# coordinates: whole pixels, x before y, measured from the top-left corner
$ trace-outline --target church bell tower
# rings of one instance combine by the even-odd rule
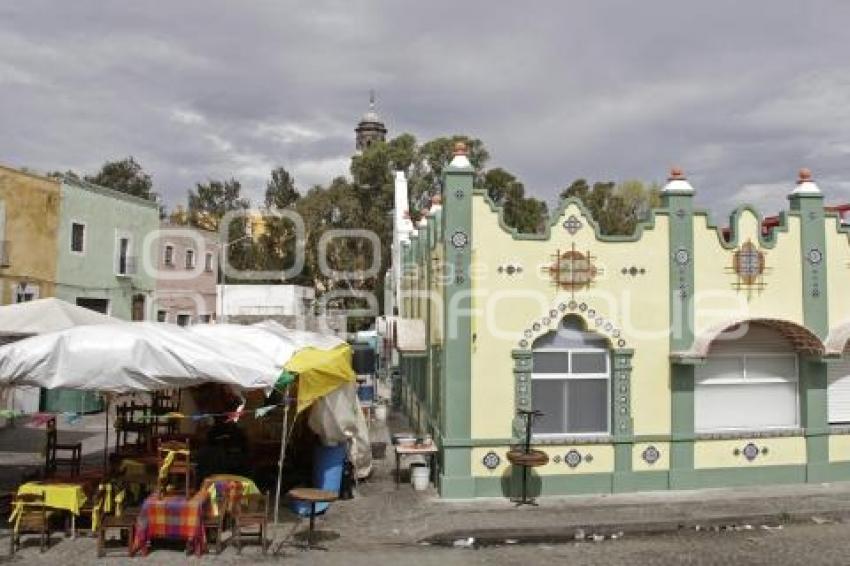
[[[387,132],[386,127],[377,113],[375,107],[375,94],[373,90],[370,94],[369,110],[363,116],[355,129],[356,135],[356,151],[362,152],[374,143],[381,141],[385,141]]]

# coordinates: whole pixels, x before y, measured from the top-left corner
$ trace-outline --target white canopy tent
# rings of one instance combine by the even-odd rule
[[[57,298],[45,298],[11,305],[0,306],[0,334],[7,335],[33,335],[56,331],[83,325],[116,324],[122,324],[124,321],[81,307],[72,304]]]
[[[187,387],[207,382],[219,383],[244,389],[269,388],[281,371],[270,358],[254,348],[235,347],[219,340],[197,336],[180,327],[153,323],[128,323],[119,325],[80,326],[29,338],[0,348],[0,386],[30,385],[47,388],[68,388],[109,393],[123,393]]]
[[[11,305],[0,306],[0,344],[13,342],[29,336],[53,332],[81,325],[120,324],[124,321],[98,313],[89,309],[77,306],[57,298],[45,298]],[[2,405],[13,413],[21,412],[30,413],[38,410],[40,401],[40,392],[38,387],[22,387],[10,388],[4,391]]]

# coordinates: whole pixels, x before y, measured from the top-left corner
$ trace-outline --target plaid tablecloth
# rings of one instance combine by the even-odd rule
[[[203,524],[209,501],[209,495],[202,491],[188,499],[182,496],[169,496],[160,498],[155,494],[148,497],[142,505],[136,525],[136,531],[131,551],[134,554],[140,550],[145,554],[148,552],[150,541],[157,538],[164,538],[185,540],[193,549],[196,555],[200,556],[206,548],[206,536]]]

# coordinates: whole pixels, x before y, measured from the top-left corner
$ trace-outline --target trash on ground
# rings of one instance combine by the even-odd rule
[[[475,540],[474,537],[469,537],[464,539],[458,539],[453,542],[453,547],[460,548],[473,548]]]

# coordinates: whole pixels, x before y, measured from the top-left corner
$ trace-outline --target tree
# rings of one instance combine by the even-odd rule
[[[591,188],[585,179],[577,179],[561,193],[561,198],[575,197],[582,201],[598,224],[602,235],[633,235],[639,221],[643,220],[650,209],[660,205],[660,188],[656,185],[646,186],[639,181],[627,181],[618,185],[613,182],[595,182]]]
[[[151,178],[131,155],[130,157],[117,161],[107,161],[95,175],[85,176],[86,181],[134,196],[150,200],[157,200],[157,195],[153,192]]]
[[[273,207],[280,209],[285,209],[292,205],[299,199],[300,195],[295,186],[294,179],[283,167],[278,167],[271,171],[271,177],[266,186],[265,201],[266,206],[270,208]]]
[[[188,211],[190,223],[195,226],[209,230],[217,231],[221,220],[226,213],[234,210],[245,209],[249,207],[249,200],[241,198],[241,184],[235,178],[225,181],[215,181],[211,180],[206,183],[196,183],[196,190],[190,190],[188,194]]]

